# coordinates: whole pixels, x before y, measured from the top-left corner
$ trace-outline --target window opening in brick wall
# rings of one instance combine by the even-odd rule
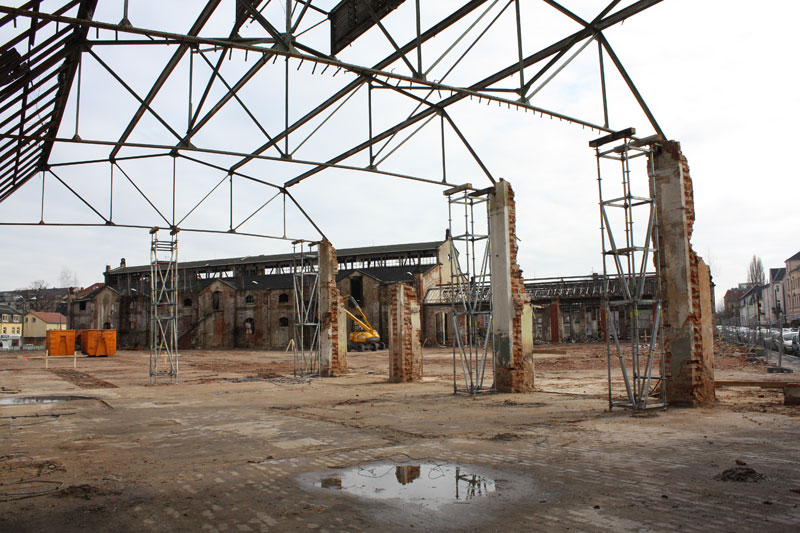
[[[221,292],[219,291],[215,291],[212,295],[212,307],[215,311],[220,309],[220,300]]]

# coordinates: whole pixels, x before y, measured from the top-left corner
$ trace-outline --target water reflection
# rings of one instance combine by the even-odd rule
[[[406,465],[402,466],[395,466],[397,481],[403,485],[409,484],[420,477],[421,469],[419,465],[415,466]]]
[[[45,395],[41,396],[13,397],[0,399],[0,405],[21,405],[42,404],[60,402],[91,399],[96,400],[97,398],[91,396],[73,395]]]
[[[479,498],[485,497],[496,491],[495,481],[489,478],[472,468],[457,464],[427,462],[416,465],[397,465],[393,463],[378,463],[358,466],[319,480],[315,485],[328,489],[333,488],[358,496],[375,499],[399,499],[435,509],[446,503],[467,503]]]

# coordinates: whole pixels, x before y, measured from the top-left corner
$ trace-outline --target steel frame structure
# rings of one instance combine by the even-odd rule
[[[177,383],[179,366],[177,322],[178,296],[178,247],[177,230],[171,230],[169,240],[158,239],[159,228],[151,228],[151,264],[150,279],[151,283],[150,300],[150,356],[149,371],[151,385],[160,377],[167,377],[170,383]]]
[[[424,30],[421,24],[421,1],[411,7],[416,22],[412,38],[401,45],[369,0],[351,0],[371,15],[366,27],[378,28],[394,51],[371,66],[351,63],[311,47],[306,39],[331,15],[318,1],[286,0],[283,15],[270,7],[271,0],[236,0],[236,15],[227,37],[204,35],[204,29],[223,4],[222,0],[208,0],[186,34],[133,26],[126,2],[119,24],[93,19],[98,0],[61,0],[55,8],[43,12],[39,0],[19,1],[18,7],[0,6],[0,32],[16,27],[5,46],[0,71],[0,199],[2,203],[33,177],[42,175],[40,220],[1,222],[7,225],[48,225],[109,226],[148,229],[157,223],[151,221],[114,219],[115,177],[130,185],[147,201],[160,225],[187,231],[235,234],[293,240],[286,227],[286,206],[299,211],[321,237],[324,233],[292,195],[290,188],[325,170],[340,169],[426,182],[450,188],[444,138],[446,130],[464,146],[485,178],[493,184],[496,179],[447,109],[467,99],[532,112],[532,116],[555,118],[601,132],[610,132],[603,57],[611,60],[658,135],[664,134],[602,32],[662,1],[611,1],[591,20],[584,19],[554,0],[542,0],[558,17],[565,16],[578,25],[578,30],[531,54],[523,55],[523,42],[527,32],[520,15],[520,0],[469,0]],[[601,124],[549,110],[533,103],[539,91],[592,42],[597,43],[604,119]],[[193,207],[177,212],[174,197],[182,195],[171,178],[172,214],[159,209],[157,199],[137,185],[139,178],[123,168],[129,161],[170,157],[219,172],[219,180]],[[81,133],[81,94],[86,60],[109,75],[139,104],[120,134],[93,139]],[[332,157],[298,153],[358,91],[366,91],[367,137]],[[516,55],[505,68],[468,83],[448,84],[450,73],[471,72],[470,53],[504,13],[516,20]],[[441,179],[434,179],[427,173],[394,172],[384,164],[404,144],[432,122],[441,132]],[[129,73],[114,67],[103,56],[103,49],[134,46],[167,47],[175,51],[145,94],[137,91]],[[199,134],[214,126],[214,118],[224,108],[239,107],[264,138],[251,149],[229,149],[198,143]],[[283,128],[270,131],[244,96],[243,88],[276,72],[283,77]],[[290,117],[289,106],[302,97],[294,95],[292,77],[300,70],[304,74],[348,77],[339,87],[299,118]],[[97,217],[97,222],[52,222],[45,215],[45,182],[62,185]],[[159,112],[154,102],[168,84],[176,82],[180,65],[190,70],[186,124],[180,125]],[[109,194],[106,202],[92,201],[59,169],[100,164],[109,166]],[[230,192],[229,222],[225,229],[187,222],[226,181]],[[416,105],[407,117],[376,131],[376,107],[371,96],[377,91],[390,92]],[[281,196],[285,218],[282,231],[248,231],[246,224]],[[237,212],[233,200],[235,187],[243,181],[264,187],[264,202],[257,208]],[[284,164],[296,172],[282,183],[247,168],[258,161]],[[53,147],[77,145],[96,148],[99,157],[52,160]],[[144,117],[155,120],[173,142],[135,139]],[[235,81],[223,72],[235,55],[256,58]],[[60,132],[69,102],[75,105],[74,135]],[[357,47],[361,29],[353,28],[346,40]],[[426,45],[439,42],[445,53],[429,54]],[[458,32],[453,40],[436,37],[450,29]],[[368,158],[367,164],[347,162],[361,153]],[[201,64],[207,68],[206,82],[197,82]],[[249,26],[252,35],[242,38],[243,26]],[[225,158],[224,166],[213,158]]]
[[[661,2],[657,0],[609,0],[592,19],[583,18],[557,0],[540,0],[554,17],[567,17],[577,29],[531,53],[523,53],[531,33],[523,21],[521,0],[463,0],[460,5],[423,29],[422,2],[346,0],[327,10],[334,0],[209,0],[197,4],[200,9],[188,30],[182,33],[136,26],[136,13],[130,13],[125,0],[119,23],[95,19],[98,0],[17,0],[14,5],[0,5],[0,38],[6,38],[0,58],[0,204],[6,201],[37,176],[41,176],[41,207],[38,220],[0,220],[4,226],[94,226],[150,229],[156,225],[178,231],[253,236],[288,241],[325,239],[323,231],[290,191],[313,176],[336,170],[417,181],[449,189],[468,180],[461,174],[455,180],[445,138],[455,139],[475,165],[476,178],[495,184],[495,176],[450,110],[466,101],[528,112],[532,118],[548,117],[602,133],[611,133],[605,63],[610,60],[659,139],[665,135],[603,32]],[[539,103],[542,89],[592,44],[596,42],[603,122],[557,112]],[[134,100],[133,114],[105,113],[125,119],[119,128],[92,134],[87,128],[82,91],[97,80],[85,78],[89,66],[109,77],[114,87]],[[387,164],[410,139],[437,127],[442,174],[435,178],[429,170],[398,171]],[[143,88],[132,71],[112,63],[105,51],[132,47],[155,47],[172,52],[150,85]],[[474,51],[501,19],[514,21],[514,39],[515,51],[501,68],[483,73]],[[226,146],[212,135],[218,117],[233,108],[244,114],[248,126],[258,131],[249,144]],[[325,53],[311,38],[345,1],[369,17],[331,37],[331,48]],[[347,148],[324,154],[326,124],[344,114],[361,117],[366,135],[357,134]],[[95,221],[75,220],[57,223],[46,209],[45,192],[52,185],[78,200]],[[358,48],[367,30],[389,43],[391,52],[376,62],[345,61],[344,45]],[[140,184],[145,177],[131,169],[138,163],[171,160],[172,171],[155,195]],[[274,88],[282,97],[272,99],[270,110],[280,125],[267,123],[246,90],[258,82]],[[182,203],[188,196],[179,186],[178,163],[216,174],[210,187],[192,179],[190,189],[201,199]],[[290,112],[297,102],[310,102],[296,76],[321,76],[331,85],[309,110]],[[164,112],[158,99],[178,85],[186,88],[179,97],[187,110],[185,121]],[[147,207],[126,218],[119,214],[120,182]],[[228,227],[221,228],[216,217],[201,216],[217,196],[227,189]],[[108,195],[93,199],[70,174],[75,168],[92,177],[91,188],[107,187]],[[277,205],[282,211],[282,227],[254,228],[256,220]],[[387,93],[414,109],[397,120],[389,103],[381,105],[376,97]],[[286,226],[289,209],[313,228],[314,236],[299,235]],[[209,21],[233,1],[236,13],[223,33]],[[414,23],[394,28],[383,19],[394,9],[406,9]],[[240,206],[233,198],[245,186],[259,189],[255,204]],[[482,375],[466,373],[466,391],[483,390]],[[289,176],[274,177],[258,165],[276,165]],[[475,271],[466,272],[467,292],[486,290],[469,279]],[[66,114],[74,107],[74,119]]]
[[[320,286],[319,281],[318,255],[310,253],[310,248],[317,243],[306,243],[302,241],[294,241],[293,246],[293,288],[292,295],[294,308],[292,325],[293,331],[293,368],[294,376],[320,376],[321,372],[320,357],[320,337],[321,327],[319,315]]]
[[[653,172],[647,172],[647,196],[635,195],[632,188],[631,161],[645,156],[648,165],[652,165],[651,150],[653,139],[638,141],[633,139],[634,129],[630,128],[589,143],[596,151],[604,283],[609,409],[620,407],[640,410],[666,406],[665,366],[663,316],[656,207],[653,194]],[[653,310],[650,340],[640,338],[639,311],[647,307]],[[603,178],[603,160],[615,161],[619,166],[620,180],[617,185]],[[616,359],[625,389],[624,400],[620,400],[614,389],[612,359]],[[626,316],[630,321],[630,346],[623,348],[620,323]],[[610,285],[609,260],[617,278],[617,288],[622,290],[622,297],[614,298]],[[656,281],[655,290],[648,296],[644,296],[647,279],[653,277]],[[637,234],[638,225],[643,222],[645,230]],[[616,141],[623,141],[610,149],[607,145]],[[654,272],[647,267],[651,260],[654,265]],[[612,217],[611,210],[617,211],[618,217]],[[641,343],[646,342],[644,352]]]
[[[475,394],[495,391],[495,371],[491,277],[489,226],[489,199],[487,190],[476,191],[468,186],[447,190],[450,254],[451,284],[448,288],[453,332],[453,380],[454,394],[461,393]],[[454,220],[454,215],[460,217],[463,211],[463,226]]]

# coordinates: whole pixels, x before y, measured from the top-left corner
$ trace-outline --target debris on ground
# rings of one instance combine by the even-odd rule
[[[112,490],[105,489],[88,484],[81,484],[77,485],[70,485],[58,492],[58,496],[63,497],[70,497],[81,498],[87,500],[89,500],[96,496],[115,495],[121,494],[121,492]]]
[[[764,475],[759,473],[752,468],[744,466],[738,466],[725,470],[714,478],[719,481],[750,482],[758,482],[764,479]]]
[[[499,433],[490,438],[490,440],[497,441],[511,441],[518,440],[522,438],[520,435],[513,433]]]

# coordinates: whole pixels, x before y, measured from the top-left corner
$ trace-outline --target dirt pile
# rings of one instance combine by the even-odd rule
[[[737,466],[726,470],[716,476],[715,479],[720,481],[747,482],[758,482],[764,479],[764,475],[759,473],[752,468],[745,466]]]

